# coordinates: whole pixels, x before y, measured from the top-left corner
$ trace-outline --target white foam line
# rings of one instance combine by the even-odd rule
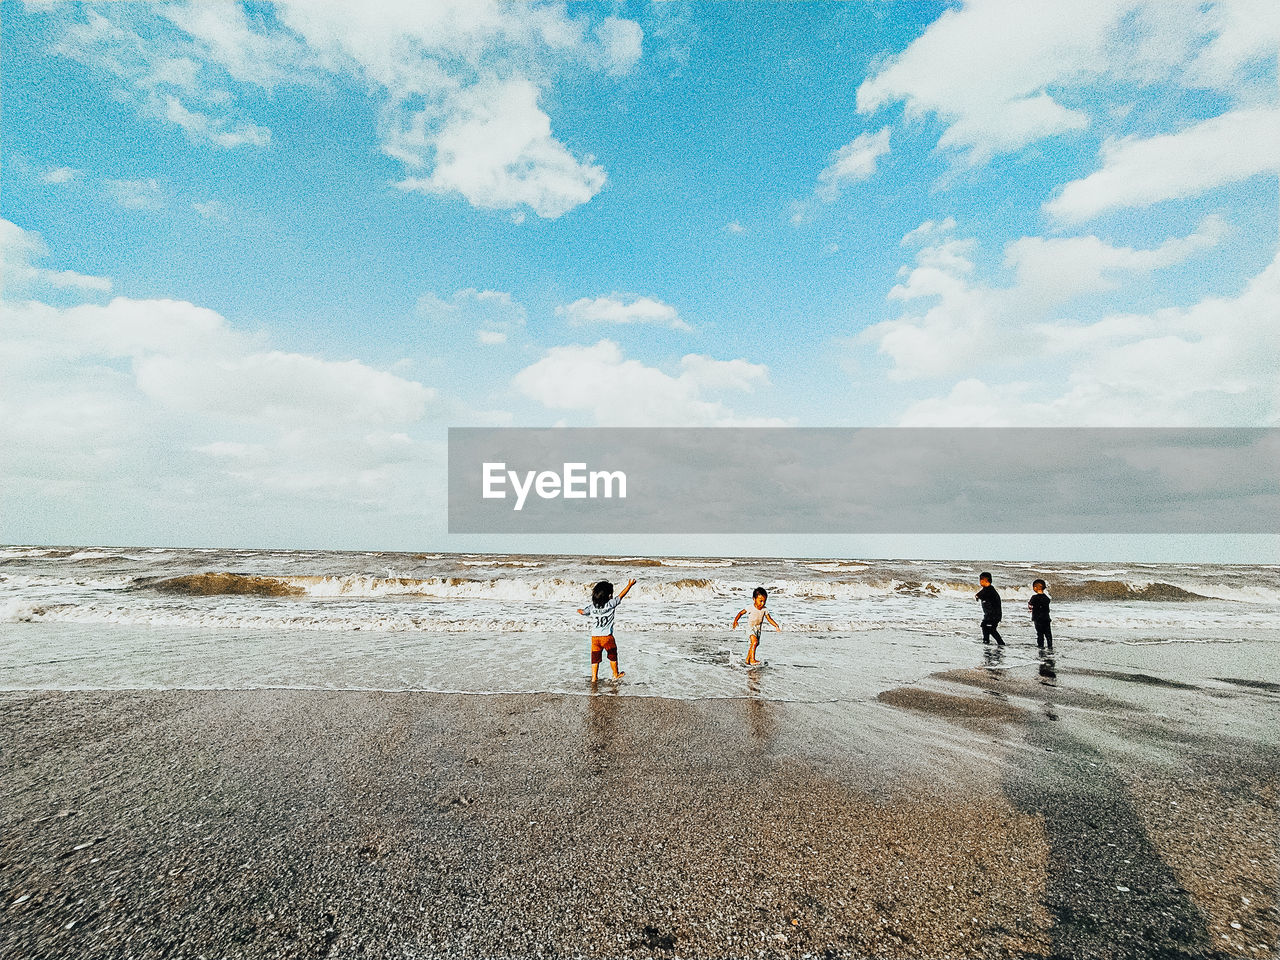
[[[561,696],[589,697],[599,695],[601,690],[615,685],[608,679],[602,679],[593,687],[584,677],[582,688],[530,690],[482,690],[427,687],[333,686],[293,684],[271,685],[228,685],[121,687],[81,685],[0,686],[0,692],[141,693],[166,692],[242,692],[271,691],[338,693],[416,693],[486,697],[509,696],[528,696],[532,697]],[[767,697],[740,694],[702,694],[695,696],[674,696],[667,694],[638,692],[636,688],[646,686],[644,681],[628,680],[618,683],[619,692],[626,689],[631,697],[686,702],[733,700],[810,704],[822,704],[866,702],[875,698],[859,697],[802,698],[794,697]]]

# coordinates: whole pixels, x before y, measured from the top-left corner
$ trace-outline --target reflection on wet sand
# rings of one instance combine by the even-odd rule
[[[600,684],[588,701],[588,708],[586,718],[586,744],[588,752],[604,759],[613,760],[617,758],[616,742],[617,738],[617,718],[619,710],[618,684]]]
[[[763,688],[764,684],[755,670],[747,673],[747,685],[748,695],[746,701],[747,718],[752,737],[758,745],[764,745],[770,742],[775,735],[777,724],[775,713],[777,706],[775,702],[764,698]]]
[[[1056,670],[1056,660],[1053,654],[1040,651],[1040,659],[1038,672],[1041,679],[1041,683],[1047,686],[1056,686],[1057,671]]]

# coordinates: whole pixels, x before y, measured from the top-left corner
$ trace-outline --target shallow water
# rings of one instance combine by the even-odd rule
[[[752,696],[801,701],[859,700],[943,670],[984,664],[994,669],[1030,668],[1038,660],[1025,605],[1031,579],[1043,577],[1064,596],[1053,605],[1057,655],[1082,668],[1137,670],[1196,683],[1217,677],[1262,678],[1273,675],[1280,646],[1280,570],[1273,566],[1065,564],[986,564],[1005,599],[1005,651],[977,643],[976,565],[934,561],[602,558],[232,550],[0,547],[0,689],[289,688],[588,693],[585,623],[576,613],[597,578],[640,581],[619,611],[617,630],[627,693],[684,698]],[[729,626],[757,584],[770,588],[769,608],[784,632],[767,631],[760,650],[768,666],[752,671],[740,666],[746,637]]]

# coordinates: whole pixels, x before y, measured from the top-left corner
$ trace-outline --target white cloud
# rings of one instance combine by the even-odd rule
[[[508,292],[468,288],[457,291],[446,301],[430,291],[419,297],[416,307],[418,317],[434,326],[465,326],[475,328],[478,342],[486,345],[498,345],[506,343],[510,336],[526,324],[527,314],[523,305],[513,299]]]
[[[129,359],[150,356],[202,357],[211,361],[216,358],[236,356],[247,351],[248,345],[236,336],[216,312],[183,301],[165,300],[139,301],[118,296],[105,305],[83,304],[64,309],[32,307],[30,329],[16,324],[8,329],[15,342],[30,342],[46,352],[63,358],[86,357]]]
[[[224,442],[220,441],[201,446],[196,448],[197,451],[214,457],[225,458],[241,458],[261,454],[265,449],[260,445],[235,442]]]
[[[450,422],[500,422],[503,414],[475,411],[404,375],[362,362],[273,349],[264,331],[240,328],[213,311],[182,300],[117,298],[107,302],[58,306],[17,297],[21,289],[59,288],[59,297],[109,290],[111,281],[36,266],[48,254],[39,236],[0,219],[0,257],[5,299],[0,300],[0,448],[4,453],[2,521],[9,537],[101,542],[224,542],[330,543],[357,530],[371,542],[412,544],[425,531],[436,532],[443,509],[441,420],[447,409]]]
[[[167,5],[157,11],[196,41],[205,58],[220,65],[232,79],[262,87],[269,91],[280,85],[305,79],[316,66],[305,45],[290,32],[255,29],[240,4],[233,2],[201,2]]]
[[[36,262],[48,256],[48,249],[38,233],[24,230],[8,220],[0,219],[0,278],[7,293],[39,286],[78,290],[82,292],[109,292],[112,285],[108,278],[85,275],[71,271],[57,271],[38,266]]]
[[[681,319],[675,307],[649,297],[639,297],[626,304],[617,293],[609,297],[584,298],[556,308],[556,313],[566,318],[570,324],[577,326],[601,323],[610,324],[649,324],[665,326],[682,331],[691,331],[691,327]]]
[[[642,52],[643,31],[636,22],[609,16],[598,25],[595,32],[601,43],[604,56],[604,61],[610,74],[620,75],[628,73],[640,59]]]
[[[145,451],[148,422],[144,406],[128,390],[126,376],[103,366],[91,366],[71,372],[41,356],[14,346],[5,334],[11,308],[0,303],[0,415],[0,443],[5,449],[5,478],[7,490],[24,482],[48,491],[45,495],[67,507],[62,493],[68,488],[92,486],[121,469],[131,450]]]
[[[938,144],[974,164],[1052,136],[1082,130],[1092,121],[1084,105],[1109,101],[1107,96],[1080,97],[1080,90],[1094,86],[1110,90],[1171,80],[1192,86],[1207,86],[1249,101],[1257,96],[1258,84],[1247,67],[1273,63],[1280,38],[1280,20],[1268,0],[1223,0],[1207,5],[1194,0],[1043,0],[1032,5],[1016,0],[971,0],[945,11],[925,32],[860,86],[857,96],[858,110],[869,113],[900,101],[908,118],[937,117],[946,125]]]
[[[507,210],[526,205],[543,218],[555,218],[590,200],[605,184],[605,171],[588,160],[579,163],[551,134],[550,118],[538,107],[536,86],[521,77],[498,83],[482,84],[456,95],[452,116],[430,140],[435,152],[435,165],[430,177],[408,177],[396,184],[401,190],[434,193],[458,192],[476,207]]]
[[[1018,303],[1022,309],[1041,313],[1080,294],[1115,289],[1124,278],[1147,273],[1185,261],[1197,252],[1217,245],[1225,234],[1227,226],[1218,217],[1208,217],[1193,233],[1185,237],[1169,239],[1153,250],[1111,246],[1095,236],[1060,238],[1025,237],[1008,245],[1005,250],[1005,263],[1014,269]]]
[[[738,235],[745,233],[746,229],[741,223],[735,220],[729,223],[723,228],[726,232]]]
[[[253,123],[244,123],[232,129],[227,121],[221,118],[215,119],[201,112],[189,110],[176,96],[166,95],[160,99],[163,104],[165,118],[181,128],[195,141],[205,141],[224,148],[232,148],[244,145],[265,146],[270,143],[270,131]]]
[[[914,403],[900,418],[898,425],[908,427],[981,427],[1046,426],[1057,425],[1057,420],[1045,421],[1045,410],[1025,404],[1024,398],[1029,386],[1026,382],[1012,383],[995,388],[974,377],[957,382],[946,396],[928,398]]]
[[[589,9],[575,16],[562,4],[452,0],[407,4],[333,4],[283,0],[273,6],[274,17],[250,16],[238,5],[196,3],[155,8],[116,6],[70,18],[57,49],[110,77],[148,114],[183,129],[192,139],[225,148],[268,145],[271,131],[234,114],[240,87],[272,90],[282,84],[322,85],[334,77],[366,85],[375,102],[382,150],[405,163],[407,175],[399,184],[404,190],[459,194],[474,206],[557,217],[592,198],[604,185],[605,173],[589,156],[577,157],[552,133],[551,120],[539,105],[563,73],[596,70],[617,76],[630,72],[642,54],[643,32],[637,23]]]
[[[1274,66],[1269,79],[1264,71],[1259,77],[1250,77],[1246,68],[1251,64],[1274,62],[1280,42],[1280,6],[1268,0],[1237,0],[1212,4],[1203,13],[1212,40],[1195,55],[1188,71],[1191,83],[1211,89],[1244,93],[1243,99],[1248,100],[1251,86],[1256,83],[1262,101],[1274,100]]]
[[[830,164],[820,172],[816,192],[818,197],[828,203],[838,198],[842,185],[867,179],[875,173],[878,158],[887,154],[890,148],[890,133],[887,127],[874,134],[863,134],[833,153]]]
[[[206,220],[225,222],[230,219],[230,210],[226,204],[217,200],[210,200],[206,201],[197,201],[190,204],[193,210]]]
[[[701,355],[689,354],[681,358],[681,377],[689,378],[701,390],[727,390],[751,393],[759,386],[769,386],[768,367],[763,364],[755,364],[743,359],[723,361]]]
[[[518,373],[512,381],[515,389],[551,410],[568,410],[586,412],[597,424],[619,426],[679,426],[784,425],[782,420],[739,417],[721,401],[709,398],[711,394],[729,390],[747,392],[768,384],[768,368],[744,360],[720,361],[697,355],[684,356],[676,376],[625,357],[617,344],[604,339],[593,346],[565,346],[552,348],[543,358]]]
[[[1046,204],[1046,211],[1062,221],[1079,222],[1117,208],[1151,205],[1164,200],[1191,196],[1224,184],[1262,174],[1280,175],[1280,109],[1237,110],[1202,122],[1176,133],[1143,139],[1131,138],[1103,144],[1101,169],[1087,177],[1067,184],[1058,196]]]
[[[263,348],[261,337],[236,330],[219,314],[184,301],[119,298],[105,305],[83,304],[62,309],[37,302],[0,303],[0,444],[22,447],[10,476],[28,484],[26,496],[39,500],[58,482],[89,484],[79,495],[98,497],[105,490],[138,505],[170,488],[218,489],[229,503],[262,505],[263,485],[353,503],[365,496],[400,497],[391,480],[400,462],[423,456],[420,445],[388,441],[422,420],[436,393],[426,386],[353,360],[341,361]]]
[[[903,425],[1190,426],[1280,426],[1280,337],[1275,322],[1280,313],[1280,260],[1279,256],[1234,297],[1212,297],[1186,308],[1168,308],[1137,315],[1109,315],[1090,325],[1044,324],[1036,332],[1050,361],[1062,365],[1064,375],[1056,381],[1040,377],[1036,385],[1020,381],[993,384],[971,377],[956,384],[946,395],[918,401],[902,416]],[[1060,393],[1047,388],[1056,382],[1064,384]]]
[[[1116,3],[1020,3],[1015,0],[977,2],[947,10],[901,54],[861,85],[856,96],[859,111],[871,112],[899,100],[910,118],[936,114],[947,124],[939,145],[966,151],[972,162],[980,162],[991,155],[1017,149],[1045,136],[1085,127],[1088,118],[1081,112],[1065,107],[1044,92],[1048,85],[1068,75],[1105,68],[1101,51],[1107,34],[1119,21],[1125,10]]]
[[[425,319],[455,321],[465,316],[473,318],[478,314],[483,314],[494,321],[524,323],[526,315],[524,307],[512,298],[511,294],[500,291],[468,288],[456,291],[447,302],[430,291],[419,298],[417,308],[419,315]]]
[[[268,129],[234,117],[227,104],[231,99],[222,88],[221,77],[229,68],[209,70],[210,54],[230,55],[229,48],[219,45],[211,50],[186,35],[163,29],[164,17],[197,29],[215,24],[224,34],[233,35],[236,22],[244,18],[237,4],[199,4],[188,7],[134,7],[119,4],[103,8],[108,15],[87,8],[83,20],[74,19],[74,7],[53,12],[65,21],[60,39],[54,46],[54,52],[83,63],[113,81],[118,96],[134,104],[143,115],[179,126],[192,140],[225,148],[266,145],[269,141]],[[264,53],[237,35],[244,56]],[[283,58],[278,47],[272,47],[272,61],[284,68]],[[146,29],[134,21],[154,16]],[[296,80],[302,72],[292,70],[287,76]],[[201,108],[189,107],[191,100],[199,100]]]
[[[926,220],[917,227],[905,234],[900,242],[900,246],[910,246],[938,235],[949,233],[955,229],[957,224],[953,217],[948,217],[941,221]]]
[[[1178,263],[1218,243],[1225,231],[1224,224],[1211,216],[1192,235],[1171,239],[1153,249],[1118,248],[1094,236],[1062,238],[1025,237],[1005,247],[1005,266],[1013,271],[1014,282],[1005,288],[972,281],[976,245],[972,240],[939,238],[938,242],[917,251],[914,266],[888,296],[905,304],[903,316],[871,326],[859,336],[873,343],[892,360],[891,379],[909,379],[940,376],[998,357],[1005,360],[1036,351],[1041,339],[1034,324],[1051,316],[1052,311],[1081,296],[1115,288],[1122,280],[1137,278]],[[911,305],[924,301],[929,305],[913,312]]]
[[[121,208],[133,210],[156,210],[164,207],[164,194],[156,179],[151,178],[143,180],[121,180],[109,179],[105,181],[105,190],[108,197]]]
[[[354,360],[339,361],[266,348],[261,336],[240,332],[215,312],[183,301],[116,298],[105,305],[52,306],[37,301],[0,303],[0,444],[9,454],[5,472],[6,493],[22,504],[57,504],[59,517],[81,503],[91,525],[123,510],[139,518],[161,510],[171,523],[192,521],[194,511],[225,511],[231,526],[243,510],[262,509],[268,517],[306,510],[294,499],[270,499],[266,492],[306,494],[313,510],[317,499],[355,507],[362,503],[401,503],[402,513],[420,511],[406,491],[421,492],[424,447],[407,439],[404,429],[421,421],[435,398],[434,389]],[[110,280],[37,268],[32,262],[47,254],[39,236],[0,219],[0,244],[8,293],[22,285],[73,288],[82,293],[109,290]]]
[[[82,171],[66,166],[47,169],[40,177],[41,182],[48,185],[63,185],[80,178]]]
[[[358,424],[364,427],[414,423],[422,418],[433,392],[422,385],[354,361],[337,362],[304,355],[279,352],[249,352],[213,357],[184,352],[172,354],[146,354],[134,357],[134,372],[138,388],[147,396],[172,409],[238,419],[249,419],[312,429],[329,429],[340,424]]]

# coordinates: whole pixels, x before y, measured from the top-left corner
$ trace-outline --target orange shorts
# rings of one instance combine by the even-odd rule
[[[610,660],[617,661],[617,648],[615,639],[612,635],[600,637],[594,636],[591,639],[591,660],[592,664],[601,662],[602,658],[602,651],[606,651]]]

